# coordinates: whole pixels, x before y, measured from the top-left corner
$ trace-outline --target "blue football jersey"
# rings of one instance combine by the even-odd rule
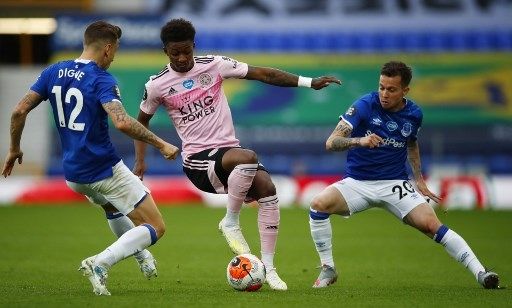
[[[349,149],[347,155],[346,176],[359,180],[381,180],[408,179],[406,166],[407,156],[407,141],[416,141],[418,131],[421,127],[423,115],[420,107],[407,98],[405,107],[396,113],[384,110],[380,104],[378,93],[372,92],[358,99],[340,118],[349,123],[353,127],[351,137],[363,137],[375,133],[385,141],[378,147],[373,149],[361,147]]]
[[[31,88],[46,100],[50,101],[56,126],[60,136],[63,153],[63,166],[66,180],[78,183],[92,183],[113,176],[112,167],[121,160],[116,153],[110,139],[108,129],[108,115],[101,105],[113,101],[120,101],[120,95],[116,80],[113,76],[90,60],[71,60],[60,62],[47,67],[41,74]]]

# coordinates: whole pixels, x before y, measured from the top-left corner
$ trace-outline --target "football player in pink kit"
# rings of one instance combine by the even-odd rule
[[[158,75],[152,76],[145,86],[145,92],[138,117],[139,121],[147,127],[151,118],[160,105],[166,109],[183,143],[182,153],[184,171],[192,183],[201,190],[212,193],[229,194],[226,214],[219,224],[219,229],[226,239],[231,249],[235,254],[250,253],[249,247],[242,234],[239,224],[239,214],[244,200],[256,200],[259,204],[258,220],[261,248],[261,258],[267,268],[267,282],[273,290],[287,290],[287,285],[278,275],[273,263],[280,216],[276,189],[267,171],[259,162],[255,152],[241,147],[235,133],[230,109],[222,87],[223,79],[232,78],[256,80],[269,84],[284,87],[306,86],[317,90],[325,87],[332,83],[342,84],[336,77],[307,78],[272,68],[250,66],[227,57],[219,56],[194,57],[195,37],[195,29],[189,21],[182,19],[172,19],[161,29],[161,37],[164,51],[171,61]],[[144,161],[145,143],[135,142],[136,157],[133,172],[142,178],[146,168]]]

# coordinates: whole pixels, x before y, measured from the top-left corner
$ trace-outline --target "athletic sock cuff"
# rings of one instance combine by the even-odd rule
[[[259,204],[265,204],[269,203],[272,204],[276,204],[280,201],[279,200],[277,196],[278,195],[271,195],[273,196],[269,196],[261,198],[257,200]]]
[[[329,218],[330,214],[321,212],[319,212],[310,208],[310,218],[314,220],[324,220],[328,218]]]
[[[115,219],[123,216],[123,214],[119,212],[110,213],[106,212],[106,218],[109,220]]]
[[[156,243],[158,239],[157,236],[156,231],[152,225],[146,223],[141,225],[144,226],[149,229],[151,240],[151,245],[155,244]]]
[[[235,169],[237,169],[248,172],[256,172],[258,167],[258,164],[256,163],[254,164],[240,164],[235,167]]]
[[[437,231],[433,238],[437,243],[440,243],[445,234],[449,231],[449,228],[447,226],[443,225],[437,230]]]

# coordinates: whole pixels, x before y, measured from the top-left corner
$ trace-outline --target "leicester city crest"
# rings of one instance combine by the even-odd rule
[[[401,134],[405,137],[408,137],[412,132],[412,124],[408,122],[405,122],[401,130]]]
[[[212,83],[212,77],[210,74],[206,73],[203,73],[199,75],[198,80],[201,87],[205,88],[211,85]]]

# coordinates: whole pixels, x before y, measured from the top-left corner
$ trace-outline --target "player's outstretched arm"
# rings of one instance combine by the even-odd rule
[[[142,142],[138,140],[134,140],[135,156],[135,163],[132,172],[142,180],[147,168],[145,161],[146,143]],[[141,123],[144,127],[149,128],[149,123],[153,115],[147,114],[140,110],[137,119],[137,121]]]
[[[21,138],[27,116],[29,112],[41,103],[42,99],[40,95],[34,91],[30,90],[18,103],[14,109],[11,116],[10,135],[10,147],[3,166],[2,174],[5,178],[10,175],[17,159],[20,165],[22,162],[23,153],[20,147]]]
[[[258,80],[265,83],[277,86],[286,87],[297,87],[299,86],[310,87],[316,90],[326,87],[332,83],[341,84],[341,82],[338,78],[331,76],[323,76],[315,78],[312,78],[300,76],[284,71],[278,69],[265,67],[249,66],[248,71],[244,79],[253,80]]]
[[[175,146],[166,142],[149,130],[136,120],[127,114],[121,103],[116,101],[114,101],[103,104],[103,107],[112,119],[113,122],[116,128],[133,138],[152,145],[157,148],[166,159],[175,159],[179,151],[179,149]]]
[[[349,137],[352,131],[351,127],[348,123],[341,119],[338,124],[327,140],[326,143],[326,149],[329,151],[343,151],[347,150],[351,148],[360,147],[364,147],[373,148],[378,146],[382,142],[382,138],[375,134],[359,138],[353,138]]]
[[[408,162],[409,162],[418,191],[425,196],[438,203],[441,201],[441,198],[429,190],[423,177],[421,170],[421,163],[419,147],[417,140],[415,141],[409,141],[407,144]]]

